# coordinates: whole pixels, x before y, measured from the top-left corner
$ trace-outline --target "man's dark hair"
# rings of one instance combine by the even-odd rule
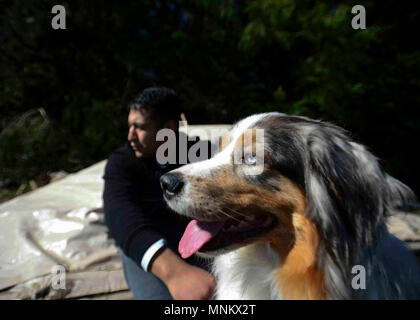
[[[162,87],[150,87],[142,91],[130,102],[128,106],[129,110],[140,110],[143,108],[150,108],[151,117],[159,126],[163,126],[166,121],[171,120],[179,120],[181,104],[179,99],[176,93],[173,89]]]

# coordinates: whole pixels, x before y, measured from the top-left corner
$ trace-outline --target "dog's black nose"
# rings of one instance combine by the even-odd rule
[[[168,173],[161,176],[160,181],[162,190],[168,195],[173,195],[179,192],[182,188],[184,184],[180,178],[180,177],[174,174]]]

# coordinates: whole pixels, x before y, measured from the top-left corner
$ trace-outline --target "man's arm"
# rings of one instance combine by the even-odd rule
[[[200,268],[191,265],[185,262],[169,248],[164,248],[158,254],[152,263],[151,268],[151,272],[161,279],[166,285],[173,298],[176,300],[198,300],[211,299],[216,285],[214,277],[206,271]]]
[[[155,223],[143,212],[138,199],[141,191],[139,186],[126,171],[119,158],[115,156],[110,158],[107,163],[104,176],[105,182],[103,198],[106,219],[106,223],[119,247],[140,266],[146,271],[151,271],[165,283],[174,299],[208,299],[215,285],[214,278],[206,271],[190,265],[177,256],[174,252],[159,242],[163,237],[155,228]],[[155,245],[156,250],[152,249]]]
[[[156,225],[150,217],[142,210],[139,198],[141,191],[139,183],[135,182],[125,166],[123,156],[113,154],[108,161],[105,170],[104,180],[105,180],[103,196],[105,216],[105,221],[113,236],[117,245],[122,249],[124,253],[135,261],[140,266],[143,257],[147,250],[155,243],[164,237],[157,231]]]

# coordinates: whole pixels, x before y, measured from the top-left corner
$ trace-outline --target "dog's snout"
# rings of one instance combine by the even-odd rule
[[[168,195],[173,195],[179,192],[182,188],[184,184],[181,177],[180,176],[175,174],[168,173],[163,175],[160,179],[161,187],[164,192]]]

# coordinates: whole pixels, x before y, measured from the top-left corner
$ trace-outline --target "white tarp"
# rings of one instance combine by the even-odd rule
[[[30,279],[51,273],[55,265],[62,265],[70,272],[82,270],[97,262],[108,258],[117,257],[117,251],[112,240],[107,237],[106,227],[103,222],[102,203],[103,175],[105,160],[75,174],[70,175],[63,179],[21,196],[0,205],[0,290]]]

